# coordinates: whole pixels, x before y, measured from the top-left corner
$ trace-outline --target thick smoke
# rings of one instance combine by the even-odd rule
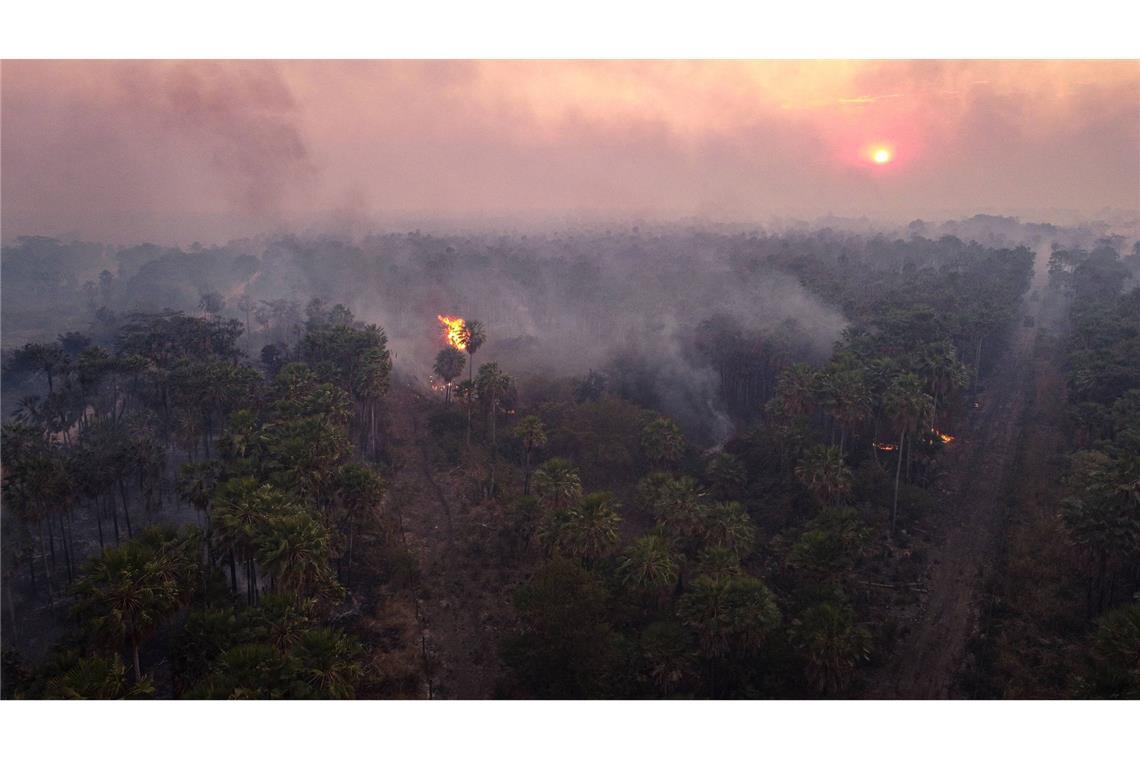
[[[490,339],[475,357],[478,364],[495,360],[520,380],[581,378],[592,370],[607,376],[610,390],[674,416],[698,440],[715,443],[731,433],[732,421],[755,413],[760,403],[750,391],[735,400],[725,397],[726,369],[713,356],[727,357],[737,345],[746,364],[758,344],[788,346],[787,361],[824,361],[846,324],[842,314],[807,291],[787,266],[787,254],[815,251],[828,258],[870,247],[901,245],[907,237],[938,238],[946,234],[992,246],[1028,245],[1038,252],[1040,276],[1054,247],[1092,248],[1100,238],[1130,231],[1126,222],[1088,223],[1068,227],[1020,222],[1008,217],[977,216],[952,222],[918,222],[896,229],[832,217],[824,228],[788,221],[779,234],[709,226],[578,228],[558,234],[388,233],[360,237],[281,236],[240,240],[222,246],[175,248],[144,245],[121,248],[29,238],[4,250],[5,348],[72,329],[89,329],[93,307],[104,305],[118,312],[172,308],[196,314],[203,294],[216,292],[225,300],[225,315],[250,323],[244,346],[255,357],[263,344],[295,338],[310,299],[346,304],[360,319],[384,326],[389,336],[398,376],[426,388],[442,338],[436,314],[450,314],[483,321]],[[240,309],[242,302],[263,313],[273,301],[284,309],[286,325]],[[51,326],[43,324],[45,303],[54,304]]]

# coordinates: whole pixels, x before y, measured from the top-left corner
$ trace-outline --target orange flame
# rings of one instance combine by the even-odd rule
[[[955,436],[948,434],[942,432],[934,428],[930,431],[935,434],[942,442],[944,444],[949,444],[955,440]]]
[[[445,330],[445,340],[448,345],[460,350],[465,350],[466,346],[465,340],[463,334],[466,326],[463,318],[453,316],[437,315],[438,320]]]
[[[896,444],[884,443],[874,443],[873,446],[877,449],[888,452],[896,450],[897,446]]]

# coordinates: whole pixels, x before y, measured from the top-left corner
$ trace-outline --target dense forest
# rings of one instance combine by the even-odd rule
[[[286,236],[183,249],[22,238],[3,248],[3,686],[5,698],[791,698],[901,696],[1140,697],[1140,246],[1102,231],[979,217],[941,225],[917,222],[900,232],[639,228],[534,235],[382,234],[356,240]],[[986,536],[970,549],[966,592],[952,596],[938,574],[953,566],[956,535]],[[930,683],[907,680],[926,636],[945,642],[947,661]],[[1001,428],[1009,442],[988,450],[984,431]]]

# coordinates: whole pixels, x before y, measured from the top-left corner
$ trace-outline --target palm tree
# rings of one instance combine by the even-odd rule
[[[450,404],[451,390],[454,379],[460,375],[466,363],[466,359],[460,350],[450,345],[438,351],[432,370],[445,382],[445,404]]]
[[[816,689],[826,695],[834,695],[842,692],[850,683],[859,662],[868,658],[870,637],[866,630],[854,624],[853,613],[849,607],[825,602],[810,608],[793,624],[792,639],[804,658],[806,675]]]
[[[273,516],[290,510],[292,506],[285,495],[270,485],[259,485],[255,478],[238,478],[225,482],[217,491],[214,506],[214,534],[221,547],[241,558],[244,564],[247,586],[247,604],[252,607],[257,605],[256,564],[258,553],[258,538],[262,532],[264,523]]]
[[[677,612],[680,619],[696,635],[700,653],[709,661],[711,690],[717,694],[717,662],[731,656],[740,658],[756,651],[779,624],[781,616],[773,594],[762,581],[747,575],[725,575],[713,577],[700,575],[678,602]]]
[[[923,390],[920,379],[911,373],[904,373],[895,379],[887,391],[884,401],[885,407],[899,436],[899,443],[896,452],[897,457],[894,494],[891,511],[890,530],[893,536],[896,524],[899,482],[903,453],[907,433],[915,431],[931,406],[932,400]]]
[[[243,643],[229,648],[214,660],[209,673],[183,696],[195,699],[268,699],[297,698],[300,685],[296,679],[295,662],[284,652],[266,643]]]
[[[921,357],[921,371],[926,381],[926,388],[932,398],[930,428],[936,429],[935,415],[939,400],[944,399],[950,394],[965,387],[969,381],[966,368],[958,358],[956,349],[951,341],[945,340],[927,346]]]
[[[245,341],[247,350],[250,348],[252,340],[251,323],[251,314],[257,309],[256,304],[248,294],[244,293],[239,298],[237,302],[237,309],[245,316]]]
[[[47,378],[49,395],[54,392],[54,379],[63,370],[67,363],[68,357],[58,343],[29,343],[14,351],[8,363],[8,367],[19,372],[25,371],[34,373],[43,372]]]
[[[684,548],[689,549],[694,541],[701,535],[702,527],[704,494],[699,490],[697,482],[688,476],[676,478],[661,474],[661,478],[654,474],[644,479],[639,486],[639,498],[649,507],[656,517],[659,525]]]
[[[846,464],[839,449],[833,446],[816,445],[807,451],[804,459],[795,467],[795,475],[821,507],[830,505],[837,506],[842,499],[850,495],[853,485],[852,471]]]
[[[222,295],[214,291],[202,293],[198,306],[204,315],[208,315],[214,318],[218,318],[226,305]]]
[[[684,451],[684,438],[678,426],[670,419],[663,417],[658,417],[644,427],[641,436],[641,445],[651,463],[657,466],[666,466],[674,464],[679,461]]]
[[[816,370],[803,363],[796,363],[784,370],[779,377],[776,395],[781,409],[790,416],[797,417],[808,414],[812,409],[815,402],[818,378]]]
[[[538,500],[545,507],[558,511],[570,506],[580,498],[582,491],[581,483],[577,469],[570,461],[562,458],[553,458],[544,463],[534,472],[534,483]]]
[[[640,637],[640,647],[643,664],[643,677],[651,683],[660,695],[667,696],[692,675],[693,668],[692,635],[684,626],[674,622],[654,622],[645,628]]]
[[[455,396],[466,410],[466,424],[465,445],[470,448],[471,438],[471,412],[476,399],[476,389],[473,381],[465,380],[455,385]]]
[[[275,647],[284,652],[288,651],[298,644],[303,634],[314,627],[317,621],[317,600],[313,598],[299,598],[295,596],[269,593],[262,598],[261,605],[255,612],[255,619],[264,638]]]
[[[460,339],[469,357],[468,365],[469,373],[468,381],[471,385],[470,392],[473,398],[474,392],[474,355],[477,351],[486,341],[486,334],[482,323],[476,320],[465,321],[460,333]],[[470,448],[471,419],[472,405],[469,400],[467,406],[467,428],[466,445]]]
[[[343,466],[339,474],[337,489],[337,500],[343,513],[340,517],[341,529],[347,534],[345,552],[346,565],[344,576],[344,585],[351,588],[351,576],[355,535],[362,516],[370,510],[376,509],[382,501],[385,491],[385,482],[375,471],[362,465],[351,464]]]
[[[651,532],[630,545],[618,566],[619,577],[626,586],[634,589],[655,592],[667,591],[675,585],[678,577],[678,565],[676,551],[671,540],[661,532]]]
[[[739,559],[747,555],[752,549],[755,539],[755,529],[751,519],[738,501],[718,502],[701,508],[699,523],[702,541],[706,548],[718,548],[727,550]]]
[[[140,646],[166,618],[178,608],[182,593],[162,558],[143,545],[141,539],[110,549],[89,563],[85,576],[77,588],[78,597],[77,612],[82,620],[86,621],[97,639],[111,645],[126,645],[131,650],[136,683],[143,679],[139,658]]]
[[[355,697],[355,688],[364,670],[359,661],[363,650],[351,637],[328,628],[319,628],[304,632],[292,653],[297,661],[299,678],[304,682],[311,696],[323,699],[351,699]]]
[[[512,386],[512,382],[509,376],[499,370],[497,363],[491,362],[480,367],[479,375],[476,381],[476,390],[479,397],[486,405],[490,413],[491,443],[490,491],[493,495],[495,491],[495,468],[497,461],[497,416],[503,398],[509,393]]]
[[[827,374],[826,378],[825,391],[825,402],[831,415],[840,425],[840,440],[839,449],[841,456],[845,450],[845,443],[848,431],[856,425],[869,417],[871,412],[870,394],[862,372],[856,369]]]
[[[199,463],[190,462],[183,465],[176,482],[176,491],[179,497],[194,508],[208,516],[214,491],[222,475],[222,464],[215,460],[207,460]]]
[[[299,506],[291,505],[280,513],[273,515],[259,525],[255,539],[257,563],[273,578],[274,587],[298,598],[314,591],[323,591],[336,587],[329,573],[330,538],[328,531],[310,512]]]
[[[618,529],[621,519],[618,513],[620,506],[611,493],[597,492],[586,496],[563,513],[555,513],[559,525],[553,543],[568,555],[582,561],[589,566],[606,554],[618,543]]]
[[[460,331],[460,340],[463,344],[465,350],[471,358],[469,370],[469,379],[473,380],[474,367],[473,356],[486,341],[486,332],[484,327],[480,321],[476,320],[467,320],[464,324]]]
[[[514,435],[519,439],[522,445],[524,457],[524,485],[523,496],[529,495],[529,489],[531,473],[531,458],[533,450],[544,448],[548,439],[543,423],[537,416],[529,415],[520,420],[513,430]]]
[[[699,576],[707,576],[715,578],[724,577],[733,577],[743,573],[740,554],[728,548],[714,545],[701,551],[698,558],[697,572]]]
[[[711,482],[711,493],[714,498],[730,499],[739,496],[748,479],[745,469],[737,457],[723,451],[715,454],[708,460],[705,471],[707,479]]]
[[[137,679],[135,683],[128,685],[126,681],[126,668],[120,656],[116,653],[109,656],[90,656],[78,658],[73,666],[48,682],[44,695],[47,699],[102,700],[134,699],[154,696],[154,686],[149,678]]]
[[[350,380],[352,394],[363,408],[360,425],[367,430],[366,440],[370,454],[375,459],[377,451],[377,437],[376,406],[388,391],[391,366],[391,356],[387,346],[387,338],[382,329],[370,324],[365,330],[359,332],[364,335],[370,346],[359,352],[354,373]],[[364,411],[367,415],[367,420],[363,420]]]

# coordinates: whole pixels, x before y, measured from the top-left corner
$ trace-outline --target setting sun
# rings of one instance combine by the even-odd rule
[[[872,155],[872,160],[877,164],[888,164],[892,159],[892,154],[890,150],[886,148],[878,148],[873,150]]]

